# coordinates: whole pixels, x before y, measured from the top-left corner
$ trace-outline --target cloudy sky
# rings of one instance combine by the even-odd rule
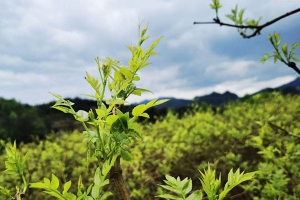
[[[149,26],[150,41],[153,41],[160,36],[164,36],[156,50],[160,55],[151,58],[152,64],[140,72],[141,81],[137,86],[151,90],[154,94],[146,94],[142,97],[133,97],[128,100],[133,102],[160,97],[173,97],[187,99],[215,92],[231,91],[240,96],[253,93],[265,87],[275,87],[291,81],[297,77],[297,73],[280,63],[274,64],[271,60],[263,64],[259,61],[264,53],[271,53],[273,49],[267,38],[268,33],[280,32],[284,41],[291,43],[300,41],[300,13],[295,14],[263,30],[260,36],[250,39],[242,39],[235,29],[213,25],[193,25],[193,21],[212,21],[215,13],[210,8],[208,0],[154,0],[150,1],[132,0],[88,0],[84,1],[74,0],[50,0],[46,1],[34,0],[0,0],[0,96],[9,99],[13,98],[23,103],[34,104],[46,103],[54,99],[48,92],[58,93],[65,97],[75,97],[82,94],[93,93],[84,79],[85,71],[97,77],[97,68],[94,58],[98,56],[102,58],[109,57],[119,60],[126,66],[131,54],[125,45],[137,43],[137,30],[139,19],[143,19]],[[268,21],[300,6],[300,2],[293,0],[270,0],[262,4],[260,0],[222,0],[223,6],[219,13],[220,19],[225,22],[231,22],[224,17],[238,2],[240,8],[247,8],[245,14],[249,18],[263,17],[261,23]]]

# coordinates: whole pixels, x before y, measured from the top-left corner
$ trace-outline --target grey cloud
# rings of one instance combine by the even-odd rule
[[[269,80],[282,76],[290,76],[295,74],[289,69],[283,68],[280,63],[274,66],[271,60],[263,65],[259,61],[263,53],[272,51],[271,47],[267,45],[266,35],[274,30],[266,29],[259,38],[243,41],[234,29],[212,25],[194,26],[193,21],[211,21],[214,16],[214,11],[210,9],[208,1],[204,2],[193,0],[188,2],[180,0],[170,1],[166,0],[142,1],[133,0],[125,1],[120,0],[86,1],[67,0],[63,1],[28,1],[15,2],[8,0],[0,1],[1,11],[0,16],[0,35],[2,39],[0,47],[0,70],[10,74],[16,85],[4,90],[0,95],[4,97],[14,97],[23,101],[33,103],[44,102],[51,98],[47,91],[59,93],[66,96],[74,96],[85,93],[92,92],[84,80],[86,70],[96,76],[96,64],[94,59],[97,55],[103,58],[108,56],[118,60],[126,65],[131,52],[126,49],[126,45],[137,42],[137,27],[139,18],[149,24],[150,41],[154,41],[157,37],[164,36],[156,50],[161,55],[151,58],[152,65],[141,72],[141,76],[145,82],[141,81],[141,87],[147,87],[160,95],[165,91],[173,92],[175,96],[182,90],[193,92],[203,87],[213,90],[215,85],[219,85],[227,81],[241,81],[251,77],[256,77],[256,81]],[[239,2],[241,8],[247,7],[245,15],[253,16],[263,15],[263,20],[268,20],[279,13],[283,13],[297,6],[297,1],[289,1],[285,3],[269,2],[262,4],[258,0],[254,2],[249,0],[241,2],[229,0],[224,3],[219,15],[223,17]],[[296,16],[290,20],[286,19],[283,25],[274,26],[276,30],[281,31],[288,39],[295,38],[299,42],[299,26],[292,26],[295,22]],[[29,78],[27,77],[42,77],[39,84],[20,88],[19,85]],[[26,92],[33,94],[26,97]],[[1,79],[0,85],[4,83]]]

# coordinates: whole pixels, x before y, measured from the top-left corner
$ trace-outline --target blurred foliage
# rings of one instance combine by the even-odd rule
[[[221,172],[222,185],[226,185],[227,175],[231,168],[247,172],[258,171],[253,181],[236,187],[229,193],[228,197],[247,200],[253,199],[257,200],[272,199],[300,199],[300,156],[300,120],[300,95],[282,95],[278,93],[263,92],[253,96],[249,96],[239,101],[230,103],[221,108],[213,109],[206,107],[195,106],[180,118],[174,113],[170,112],[163,118],[157,119],[155,123],[141,123],[142,135],[142,140],[136,140],[131,143],[132,149],[133,161],[122,163],[124,175],[130,191],[132,199],[152,199],[156,196],[164,194],[158,184],[164,184],[165,175],[184,178],[189,177],[193,182],[193,191],[201,189],[198,170],[203,171],[209,162],[216,171]],[[29,183],[41,181],[43,177],[51,178],[52,173],[56,174],[63,186],[69,179],[73,182],[70,192],[75,192],[79,175],[82,175],[84,184],[89,185],[93,181],[91,176],[97,167],[96,160],[86,161],[86,145],[83,141],[83,135],[76,131],[72,133],[66,132],[50,136],[38,144],[33,143],[20,145],[21,155],[26,155],[26,168],[25,175]],[[0,177],[1,185],[6,187],[13,191],[15,185],[19,185],[14,178],[1,172]],[[29,188],[26,194],[26,199],[52,199],[37,190],[33,190]],[[5,156],[0,156],[0,162],[4,164]],[[0,165],[0,171],[4,171],[4,165]],[[1,149],[6,144],[0,142]]]
[[[28,105],[24,105],[14,100],[6,100],[0,97],[0,139],[13,141],[15,140],[19,142],[21,141],[26,142],[30,142],[41,139],[44,139],[46,134],[48,131],[44,122],[40,116],[36,108]]]

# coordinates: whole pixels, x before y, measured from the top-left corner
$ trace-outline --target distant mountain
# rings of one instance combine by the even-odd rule
[[[299,77],[294,80],[288,83],[278,87],[274,88],[266,88],[255,93],[253,95],[257,94],[261,92],[268,92],[279,91],[283,94],[300,94],[300,77]]]
[[[167,97],[168,98],[159,98],[162,99],[169,99],[169,101],[164,103],[164,104],[159,105],[155,108],[159,109],[168,108],[179,109],[185,107],[187,107],[193,103],[193,100],[179,99]]]
[[[176,109],[186,108],[187,107],[193,103],[200,103],[198,104],[204,103],[217,107],[225,104],[229,102],[230,101],[234,101],[239,99],[239,97],[235,94],[228,91],[226,91],[226,92],[222,94],[215,92],[213,92],[210,94],[202,96],[198,96],[196,97],[192,100],[181,99],[177,99],[172,97],[160,98],[158,99],[170,99],[169,101],[163,104],[156,107],[158,109],[165,109],[169,108]],[[300,94],[300,77],[299,77],[289,83],[283,85],[275,88],[266,88],[255,93],[249,96],[251,96],[257,94],[261,92],[266,92],[279,91],[283,93],[284,94]],[[141,102],[139,103],[146,103],[150,101],[148,100],[146,100]]]
[[[237,100],[239,97],[235,94],[228,91],[226,91],[226,92],[222,94],[214,92],[208,95],[206,95],[193,98],[195,99],[189,100],[183,99],[179,99],[171,97],[159,98],[159,100],[162,99],[169,99],[169,101],[154,108],[161,109],[170,108],[174,109],[178,109],[185,108],[193,104],[194,103],[199,103],[197,104],[205,103],[209,105],[215,106],[219,106],[228,103],[226,102]],[[146,101],[139,102],[144,104],[149,102],[149,100],[144,100]]]
[[[300,88],[300,77],[297,78],[293,81],[289,83],[283,85],[276,88],[274,89],[280,89],[280,90],[293,87],[296,88]]]
[[[194,101],[198,103],[203,103],[203,102],[213,106],[220,106],[229,102],[229,101],[233,101],[239,99],[239,97],[235,94],[228,91],[226,91],[226,92],[222,94],[214,92],[208,95],[200,96],[201,97],[196,97],[195,96]]]

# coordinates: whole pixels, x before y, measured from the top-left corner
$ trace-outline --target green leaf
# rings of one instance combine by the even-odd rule
[[[62,194],[65,195],[67,193],[71,186],[71,181],[69,181],[65,183],[63,187],[63,191]]]
[[[43,191],[46,193],[57,198],[58,199],[62,200],[66,200],[67,199],[63,197],[59,192],[50,190],[46,190],[48,191]]]
[[[114,195],[110,192],[106,192],[102,195],[101,196],[99,200],[106,200],[108,197]]]
[[[61,95],[49,92],[51,94],[60,100],[63,100],[63,97]]]
[[[46,183],[38,182],[36,183],[32,183],[30,184],[30,188],[36,188],[43,189],[48,187],[44,184]]]
[[[65,113],[71,113],[71,110],[69,108],[62,106],[53,106],[51,107],[61,111]]]
[[[241,172],[241,174],[239,169],[234,173],[232,169],[231,169],[229,173],[228,174],[227,184],[226,182],[224,189],[219,195],[219,200],[223,200],[230,191],[235,187],[243,182],[247,181],[251,179],[252,179],[255,174],[255,172],[252,172],[244,174],[244,172]]]
[[[125,133],[128,129],[128,122],[125,116],[122,116],[120,117],[115,121],[113,123],[110,130],[111,134],[120,133],[124,132],[125,130]]]
[[[51,183],[50,179],[46,178],[43,179],[45,184],[47,187],[51,187]]]
[[[274,63],[276,63],[278,59],[278,56],[275,55],[274,58]]]
[[[182,190],[182,191],[186,196],[190,191],[191,193],[192,187],[192,181],[189,179],[186,178],[181,182],[182,186],[181,184]]]
[[[264,54],[264,56],[265,57],[261,58],[261,62],[263,63],[271,57],[267,54]]]
[[[168,99],[161,99],[163,100],[159,100],[154,103],[153,106],[157,106],[162,104],[170,100]]]
[[[116,160],[119,155],[117,153],[115,154],[114,154],[112,158],[110,159],[112,160],[106,160],[103,165],[102,169],[102,173],[105,178],[109,172],[111,168],[114,164]]]
[[[99,185],[94,185],[91,192],[91,196],[95,199],[97,199],[100,195],[100,189],[101,189]]]
[[[148,27],[148,23],[147,26],[142,29],[141,33],[141,37],[142,37],[146,34]]]
[[[145,110],[146,112],[147,106],[145,104],[141,104],[133,108],[132,113],[133,116],[139,116],[144,113]]]
[[[210,7],[213,9],[218,9],[222,7],[220,4],[219,0],[212,0],[213,4],[210,4]]]
[[[203,173],[200,171],[199,171],[201,175],[200,181],[202,185],[204,192],[208,195],[209,199],[213,199],[216,197],[218,189],[219,189],[221,182],[221,176],[219,176],[219,179],[216,179],[215,176],[216,172],[210,168],[210,165],[208,165],[208,169],[203,171],[205,172]]]
[[[133,158],[132,154],[130,152],[123,150],[122,149],[120,154],[122,158],[123,159],[127,161],[131,161]]]
[[[161,194],[163,195],[159,195],[156,197],[167,199],[179,200],[183,198],[180,198],[177,196],[169,194]]]
[[[0,195],[4,195],[5,196],[7,200],[10,199],[14,199],[14,197],[12,197],[11,193],[10,195],[10,190],[9,190],[6,188],[2,186],[0,186]]]
[[[145,92],[149,92],[153,94],[153,92],[149,90],[141,88],[137,88],[131,93],[138,96],[141,96],[141,93]]]
[[[197,190],[195,191],[186,198],[186,200],[201,200],[203,197],[202,191],[201,190]]]
[[[76,195],[75,195],[71,193],[67,193],[63,196],[66,197],[62,199],[66,200],[64,199],[71,200],[76,200]]]
[[[181,194],[181,190],[175,187],[167,185],[158,185],[166,189],[175,193],[179,195]]]
[[[96,109],[96,113],[99,119],[102,119],[106,114],[106,112],[104,110],[100,109]]]
[[[128,129],[127,133],[126,133],[128,136],[141,138],[140,134],[135,130],[133,129]]]
[[[128,68],[124,67],[120,67],[119,69],[122,74],[127,78],[125,79],[132,79],[134,74],[134,73],[129,70]]]
[[[300,45],[300,42],[296,42],[298,43],[294,43],[291,47],[291,51],[294,51],[297,47],[298,46]]]
[[[115,71],[114,76],[114,82],[122,81],[125,80],[125,76],[120,72],[119,71]]]
[[[118,116],[116,115],[110,115],[106,118],[106,122],[108,125],[112,125],[118,118]]]
[[[286,58],[288,57],[288,46],[286,42],[282,47],[282,50]]]
[[[102,181],[102,177],[101,172],[99,167],[98,167],[95,172],[94,179],[94,184],[96,185],[100,185]]]
[[[239,13],[239,17],[238,24],[242,25],[244,20],[243,21],[243,16],[245,9],[242,9]]]
[[[59,179],[53,174],[52,173],[51,184],[51,188],[53,189],[57,189],[59,186]]]
[[[141,117],[150,118],[149,114],[147,113],[143,113],[139,115]]]
[[[93,77],[87,72],[86,71],[86,76],[85,78],[87,81],[91,86],[94,90],[99,91],[100,89],[100,85],[98,80]]]

